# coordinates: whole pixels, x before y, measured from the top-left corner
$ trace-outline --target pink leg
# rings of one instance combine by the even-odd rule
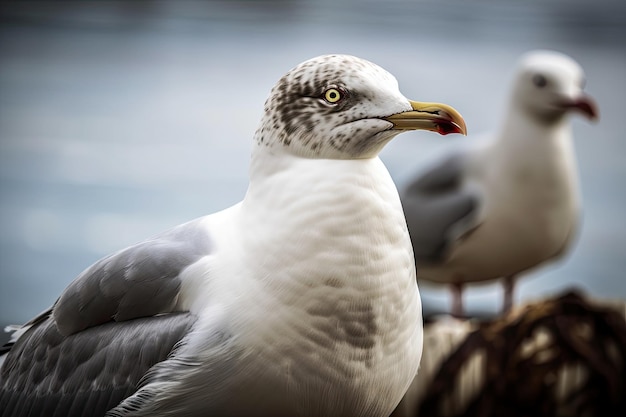
[[[463,300],[463,288],[464,284],[459,282],[451,283],[452,289],[452,315],[459,318],[464,317]]]
[[[514,294],[515,284],[515,276],[509,276],[504,278],[503,284],[504,290],[504,294],[503,307],[502,314],[507,314],[511,309],[513,305]]]

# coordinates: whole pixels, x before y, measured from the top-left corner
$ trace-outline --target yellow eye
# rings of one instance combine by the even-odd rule
[[[338,89],[334,88],[330,88],[325,92],[324,97],[326,101],[332,104],[336,103],[341,100],[342,96],[342,94]]]

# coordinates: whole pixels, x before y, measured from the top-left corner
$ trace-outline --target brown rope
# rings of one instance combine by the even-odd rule
[[[575,292],[569,292],[560,297],[529,305],[519,311],[493,321],[481,323],[441,365],[419,408],[419,416],[473,417],[580,416],[626,416],[626,322],[623,316],[612,309],[587,302],[582,296]],[[457,376],[473,356],[484,351],[484,383],[478,393],[466,407],[455,414],[443,414],[442,407],[457,383]],[[566,367],[583,367],[587,374],[579,387],[573,387],[563,399],[557,395],[558,374]],[[528,347],[539,331],[548,334],[545,343],[535,343],[532,349]]]

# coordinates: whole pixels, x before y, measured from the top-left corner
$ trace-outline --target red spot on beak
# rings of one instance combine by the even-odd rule
[[[563,107],[565,108],[578,110],[591,120],[596,120],[598,117],[598,108],[594,100],[590,96],[583,95],[576,99],[562,103]]]
[[[453,122],[444,119],[440,119],[435,122],[437,127],[437,133],[444,135],[455,133],[462,134],[464,135],[465,133],[461,127],[457,124]]]

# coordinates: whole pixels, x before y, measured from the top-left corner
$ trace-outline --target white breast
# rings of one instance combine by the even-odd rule
[[[211,269],[224,275],[218,299],[230,300],[225,307],[233,317],[231,324],[240,336],[242,345],[255,347],[240,365],[243,378],[236,385],[249,385],[264,393],[262,401],[278,415],[380,416],[390,413],[415,375],[421,354],[422,321],[412,251],[397,192],[385,167],[379,159],[340,161],[308,160],[281,156],[281,168],[265,175],[255,175],[242,206],[234,209],[231,221],[237,222],[238,239],[222,234],[216,242],[221,254]],[[240,413],[253,415],[254,410],[244,409]]]
[[[481,225],[467,238],[460,241],[453,251],[445,267],[435,272],[448,281],[462,277],[464,281],[477,281],[493,279],[521,272],[560,254],[571,240],[578,220],[579,204],[578,188],[574,157],[569,130],[562,128],[548,133],[529,131],[532,141],[526,137],[517,138],[509,136],[506,143],[497,143],[476,156],[477,171],[468,177],[467,186],[477,187],[482,190]]]

